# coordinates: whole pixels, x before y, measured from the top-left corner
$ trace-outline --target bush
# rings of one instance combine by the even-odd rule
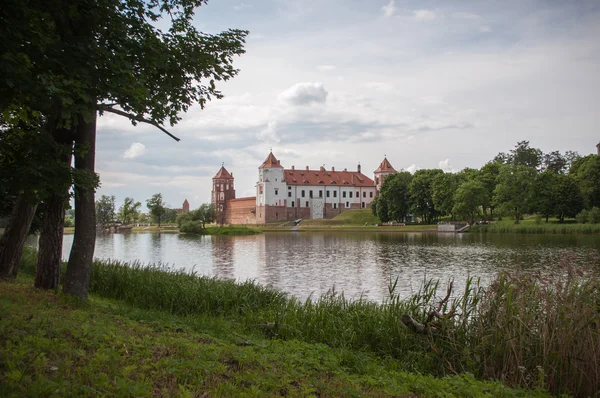
[[[591,208],[593,209],[587,210],[583,210],[575,216],[578,223],[586,223],[595,224],[600,223],[600,208],[596,207]]]
[[[588,220],[589,215],[589,211],[587,210],[583,210],[577,214],[575,218],[578,223],[586,223]]]
[[[203,234],[205,233],[205,229],[201,221],[186,221],[181,224],[180,228],[180,232],[187,233],[199,234]]]

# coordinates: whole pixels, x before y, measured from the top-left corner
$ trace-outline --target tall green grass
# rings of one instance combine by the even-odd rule
[[[541,275],[502,272],[490,286],[482,287],[476,280],[468,279],[464,291],[454,293],[439,311],[456,315],[438,321],[428,334],[415,334],[401,323],[400,318],[406,314],[422,322],[445,294],[445,287],[434,281],[426,281],[415,295],[407,299],[399,298],[394,280],[390,282],[388,297],[380,304],[363,299],[352,300],[333,290],[317,299],[302,301],[250,281],[239,283],[190,274],[158,265],[146,267],[139,263],[127,264],[116,261],[96,261],[93,268],[90,291],[101,296],[121,300],[138,307],[165,311],[186,316],[208,314],[230,318],[250,329],[258,330],[273,338],[299,340],[358,350],[367,350],[383,356],[395,358],[405,370],[441,376],[452,373],[473,373],[476,377],[498,379],[509,385],[531,388],[546,388],[555,393],[566,393],[578,396],[591,396],[600,389],[600,267],[581,273],[565,263],[565,278],[550,280]],[[31,273],[35,265],[34,256],[29,252],[24,256],[23,270]]]
[[[557,224],[553,223],[545,224],[520,224],[498,223],[497,224],[485,225],[474,225],[469,228],[471,232],[509,233],[536,234],[552,233],[553,234],[600,234],[600,224]]]

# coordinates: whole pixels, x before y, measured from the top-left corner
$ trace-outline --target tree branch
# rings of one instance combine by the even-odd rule
[[[146,123],[158,128],[173,139],[179,143],[180,139],[172,134],[159,124],[156,122],[136,115],[130,114],[124,111],[112,108],[107,106],[99,105],[99,110],[115,114],[129,118],[130,120],[134,120],[139,122]]]

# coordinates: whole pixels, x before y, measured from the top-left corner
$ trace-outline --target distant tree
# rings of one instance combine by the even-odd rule
[[[99,200],[96,201],[95,205],[96,213],[96,217],[97,223],[101,225],[104,229],[110,224],[114,222],[115,218],[115,196],[102,195]]]
[[[600,207],[600,156],[596,155],[590,155],[579,158],[574,161],[570,169],[569,175],[575,178],[585,199],[586,204],[586,208]]]
[[[518,165],[526,166],[528,167],[539,168],[542,162],[543,153],[540,149],[536,148],[531,148],[529,145],[529,141],[522,141],[518,142],[514,149],[510,151],[509,159],[511,164]]]
[[[437,175],[443,174],[443,171],[439,169],[423,169],[415,172],[409,187],[413,208],[416,213],[421,216],[425,223],[431,223],[437,218],[438,213],[435,209],[433,201],[433,182]]]
[[[377,215],[383,223],[392,220],[399,222],[405,222],[411,207],[410,191],[409,187],[413,177],[409,172],[402,171],[386,177],[380,191],[379,199],[377,205]]]
[[[585,206],[585,201],[583,196],[575,179],[568,175],[561,175],[563,174],[557,176],[557,181],[555,185],[555,213],[559,219],[559,222],[563,222],[565,217],[575,217]]]
[[[472,225],[475,221],[475,216],[486,199],[486,191],[484,186],[480,181],[475,179],[475,180],[466,181],[461,184],[456,191],[453,212],[469,219]]]
[[[556,191],[556,186],[558,182],[558,174],[552,170],[547,170],[536,175],[534,186],[533,184],[532,210],[545,218],[545,222],[547,223],[550,216],[556,213],[556,206],[557,202]]]
[[[500,208],[504,213],[511,214],[514,218],[516,224],[520,223],[521,216],[532,206],[532,190],[537,172],[535,168],[521,165],[514,165],[510,164],[502,166],[499,173],[493,201],[495,206]]]
[[[529,141],[519,141],[516,145],[508,154],[501,152],[494,158],[493,162],[503,164],[509,164],[526,166],[530,167],[539,168],[542,163],[543,153],[539,148],[531,148],[529,145]]]
[[[371,201],[370,208],[372,213],[376,218],[377,216],[377,203],[379,199],[379,196],[377,196]]]
[[[560,151],[553,151],[543,155],[541,171],[550,171],[558,174],[561,173],[566,173],[568,170],[566,157],[561,154]]]
[[[164,218],[166,211],[166,205],[162,198],[162,193],[157,193],[152,196],[152,198],[147,200],[147,208],[149,209],[152,220],[160,226]]]
[[[138,218],[141,206],[141,202],[135,202],[133,198],[126,197],[122,206],[120,207],[118,216],[123,224],[128,224],[135,221]]]
[[[432,197],[435,208],[441,215],[451,215],[453,221],[455,217],[453,209],[455,201],[455,194],[459,184],[459,178],[456,174],[450,173],[438,174],[434,179],[432,187],[433,191],[433,195]]]
[[[181,232],[202,233],[205,228],[207,223],[210,223],[215,221],[217,217],[217,212],[214,205],[205,203],[201,205],[198,209],[182,214],[177,217],[177,223]]]
[[[493,201],[494,191],[496,187],[497,180],[500,170],[501,164],[496,162],[489,162],[481,168],[478,176],[478,180],[483,184],[485,191],[485,199],[482,205],[484,215],[486,214],[488,207],[490,210],[490,218],[493,218],[493,212],[495,207]]]
[[[165,208],[165,213],[163,217],[163,222],[166,223],[172,223],[176,222],[177,215],[177,211],[175,209],[169,208]]]

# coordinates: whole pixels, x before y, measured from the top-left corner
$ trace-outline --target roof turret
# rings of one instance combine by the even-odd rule
[[[387,159],[387,157],[384,157],[383,161],[381,163],[374,173],[379,173],[383,172],[390,173],[396,173],[397,171],[395,170]]]
[[[234,179],[234,177],[222,166],[215,176],[214,175],[213,179]]]
[[[276,158],[271,151],[264,162],[263,163],[259,168],[283,168],[280,163],[280,161],[276,159]]]

